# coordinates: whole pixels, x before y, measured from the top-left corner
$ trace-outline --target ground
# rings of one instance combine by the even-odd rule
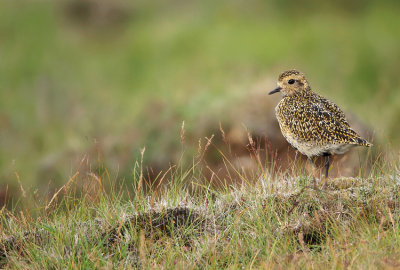
[[[139,183],[141,179],[136,179],[136,193],[128,200],[122,198],[121,191],[111,194],[100,193],[94,198],[77,199],[69,190],[65,190],[66,196],[60,201],[54,202],[35,219],[25,212],[13,213],[3,208],[2,233],[0,258],[3,267],[18,268],[138,268],[188,268],[192,269],[217,268],[287,268],[291,269],[306,268],[396,268],[400,266],[400,221],[399,208],[400,173],[394,168],[383,175],[379,170],[366,177],[330,179],[326,189],[314,188],[308,176],[274,175],[264,173],[256,183],[244,183],[239,186],[216,190],[195,181],[198,175],[192,170],[173,173],[170,184],[156,191],[150,188],[144,193]]]

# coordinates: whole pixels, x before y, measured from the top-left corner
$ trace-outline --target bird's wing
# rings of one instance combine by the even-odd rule
[[[336,143],[361,144],[365,144],[367,142],[359,136],[350,126],[345,117],[345,115],[341,109],[337,105],[330,101],[324,98],[319,96],[319,102],[314,103],[312,106],[315,124],[319,126],[323,130],[325,134],[324,138],[327,142],[335,144]]]
[[[319,103],[321,104],[325,111],[326,111],[332,114],[333,118],[345,127],[351,128],[350,127],[350,126],[346,119],[345,115],[341,109],[334,103],[323,97],[318,95]]]
[[[298,140],[306,142],[313,142],[326,143],[326,139],[330,136],[331,132],[324,125],[320,125],[319,122],[323,120],[324,112],[325,110],[319,105],[315,103],[308,100],[294,99],[287,99],[283,106],[283,114],[282,121],[284,121],[284,129],[286,129],[290,136],[294,136]]]

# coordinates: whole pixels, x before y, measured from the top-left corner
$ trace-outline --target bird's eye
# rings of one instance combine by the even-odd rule
[[[295,82],[295,80],[294,79],[290,79],[288,82],[288,84],[294,84]]]

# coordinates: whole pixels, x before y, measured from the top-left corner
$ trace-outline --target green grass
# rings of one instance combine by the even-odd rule
[[[76,194],[78,184],[89,180],[78,176],[70,180],[64,188],[49,201],[36,200],[36,208],[17,211],[1,210],[0,262],[4,268],[54,268],[58,269],[107,268],[181,268],[198,269],[253,268],[347,268],[379,268],[398,267],[400,263],[399,176],[398,163],[374,162],[371,170],[365,177],[330,179],[325,190],[311,188],[312,179],[298,167],[293,175],[286,172],[277,174],[266,171],[257,182],[242,175],[243,183],[215,189],[206,184],[203,174],[197,165],[187,168],[175,168],[162,180],[162,184],[149,186],[143,176],[139,162],[129,184],[111,187],[107,193],[104,187],[107,183],[116,184],[104,173],[96,178],[102,183],[95,188],[88,186],[85,194]],[[35,195],[27,193],[27,197]]]

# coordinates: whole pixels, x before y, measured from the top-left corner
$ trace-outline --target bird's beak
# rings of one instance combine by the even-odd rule
[[[271,95],[275,93],[280,92],[280,91],[282,88],[278,86],[278,87],[273,90],[270,92],[269,91],[269,95]]]

